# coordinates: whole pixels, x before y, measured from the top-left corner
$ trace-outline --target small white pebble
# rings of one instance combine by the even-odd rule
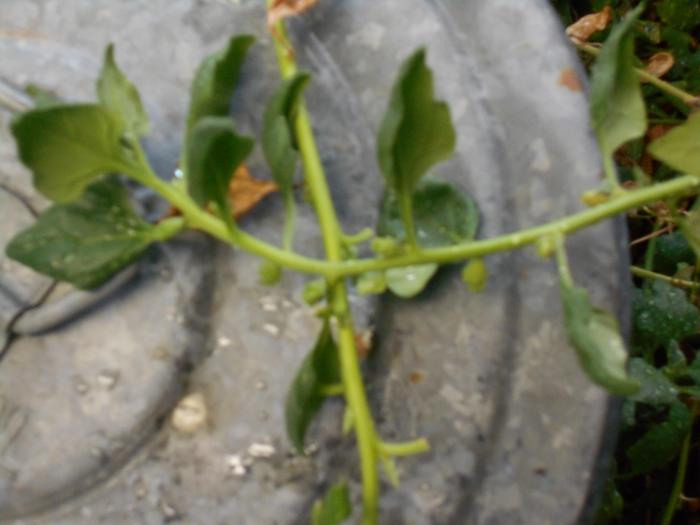
[[[231,471],[235,476],[242,476],[246,474],[247,470],[243,463],[241,456],[238,454],[232,454],[225,457],[227,464]]]
[[[270,334],[271,335],[276,336],[278,335],[280,330],[279,327],[273,324],[269,323],[265,323],[263,326],[263,330]]]
[[[267,389],[267,385],[264,381],[260,380],[255,383],[255,389],[261,391],[263,391]]]
[[[225,348],[230,346],[232,342],[229,338],[224,336],[220,336],[217,341],[218,346]]]
[[[260,299],[260,303],[263,310],[267,312],[274,312],[278,311],[278,306],[276,301],[274,297],[270,296],[265,296]]]
[[[171,423],[176,430],[182,433],[191,434],[199,430],[205,426],[207,418],[207,410],[204,397],[201,393],[197,392],[185,396],[178,404],[174,410],[171,419]]]
[[[105,389],[110,390],[114,388],[119,378],[119,371],[113,370],[104,370],[98,374],[97,379],[98,384]]]
[[[285,308],[289,309],[293,307],[295,305],[290,301],[285,299],[285,300],[282,301],[282,306]]]
[[[276,452],[275,447],[270,444],[266,443],[253,443],[249,446],[248,451],[249,455],[255,458],[269,458],[273,456]]]

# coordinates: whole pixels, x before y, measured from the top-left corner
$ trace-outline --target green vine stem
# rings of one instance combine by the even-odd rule
[[[645,70],[640,68],[634,68],[641,82],[646,82],[653,85],[660,90],[679,99],[688,106],[695,107],[700,103],[700,97],[691,94],[676,87],[668,82],[657,77]],[[580,50],[591,55],[596,56],[600,53],[600,48],[594,45],[587,43],[575,43],[576,47]]]
[[[689,453],[693,434],[692,430],[694,418],[691,421],[690,429],[683,442],[679,456],[676,475],[672,489],[660,525],[671,525],[675,514],[685,481],[686,476]],[[696,405],[694,402],[691,408],[693,416],[695,413]]]
[[[654,279],[664,281],[674,286],[681,288],[692,290],[696,290],[700,289],[700,283],[690,281],[661,274],[636,266],[632,266],[631,269],[632,274],[638,277]]]
[[[204,231],[221,240],[254,254],[274,261],[282,266],[306,273],[321,275],[331,280],[372,271],[429,263],[455,263],[471,258],[514,249],[535,243],[542,237],[558,233],[569,234],[626,211],[670,197],[690,192],[700,186],[700,176],[686,175],[655,185],[633,190],[614,196],[609,201],[589,209],[537,226],[487,239],[436,248],[425,248],[418,252],[390,258],[327,261],[306,257],[264,242],[238,229],[230,232],[223,221],[201,209],[185,192],[151,173],[146,176],[142,173],[137,177],[180,210],[190,227]]]
[[[377,437],[362,378],[355,338],[355,331],[350,310],[345,280],[327,276],[329,288],[328,302],[338,323],[338,343],[341,372],[345,398],[352,413],[361,466],[363,501],[363,525],[378,525],[379,501],[379,485],[376,448]],[[343,236],[333,203],[328,184],[316,145],[307,110],[302,99],[294,120],[295,135],[301,155],[305,177],[318,218],[328,261],[337,263],[342,261]],[[274,41],[280,72],[283,79],[291,77],[297,70],[292,48],[287,37],[285,25],[280,21],[275,26],[273,34],[279,36]]]

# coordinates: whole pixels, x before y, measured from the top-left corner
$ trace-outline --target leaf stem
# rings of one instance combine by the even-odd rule
[[[429,442],[424,438],[420,438],[412,441],[397,443],[389,443],[381,441],[378,444],[379,453],[395,457],[402,456],[408,456],[426,452],[430,450]]]
[[[555,236],[556,258],[558,271],[560,276],[560,279],[564,287],[571,288],[575,285],[571,273],[565,248],[565,239],[563,235],[560,234]]]
[[[659,280],[664,281],[674,286],[685,289],[696,290],[700,289],[700,283],[690,281],[669,276],[658,273],[636,266],[632,266],[631,269],[632,274],[639,277]]]
[[[418,250],[418,246],[413,215],[413,197],[411,191],[402,191],[399,195],[401,216],[406,234],[406,239],[411,250],[416,251]]]
[[[692,437],[692,421],[690,428],[683,442],[679,456],[676,476],[660,525],[671,525],[685,481],[689,454]],[[695,414],[695,405],[690,413]]]
[[[285,216],[283,234],[283,249],[290,252],[293,250],[293,243],[295,231],[296,219],[296,206],[293,191],[284,192],[283,203]]]
[[[641,81],[646,82],[653,85],[660,90],[679,99],[688,106],[693,107],[697,106],[700,101],[699,97],[682,90],[663,80],[657,77],[645,70],[640,68],[635,68],[636,73]],[[587,43],[575,43],[576,47],[580,50],[585,52],[596,57],[600,52],[600,48]]]

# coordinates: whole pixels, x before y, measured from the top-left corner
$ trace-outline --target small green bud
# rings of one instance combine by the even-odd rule
[[[385,273],[378,271],[372,271],[370,272],[364,273],[359,276],[356,283],[358,293],[362,295],[382,294],[386,289],[387,285]]]
[[[480,292],[484,290],[488,279],[488,272],[483,260],[480,258],[472,259],[472,260],[464,266],[462,273],[462,278],[472,292]]]
[[[313,305],[319,302],[325,296],[327,287],[325,279],[318,279],[307,282],[302,291],[302,297],[305,303],[309,305]]]
[[[556,245],[554,237],[551,235],[546,235],[539,238],[536,245],[538,255],[543,259],[547,259],[551,257],[554,253],[556,249]]]
[[[274,262],[269,260],[263,261],[258,270],[259,274],[259,283],[270,286],[275,284],[279,282],[282,276],[282,269],[279,265]]]
[[[371,242],[371,249],[381,257],[391,257],[398,254],[400,251],[400,244],[395,238],[389,237],[375,237]]]

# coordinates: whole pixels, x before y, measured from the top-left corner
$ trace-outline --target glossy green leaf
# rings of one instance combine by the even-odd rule
[[[239,78],[241,68],[249,48],[254,43],[254,37],[247,35],[231,37],[225,48],[206,57],[199,66],[192,83],[186,129],[185,150],[193,130],[199,120],[205,117],[228,115],[230,101]],[[186,149],[189,156],[190,151]]]
[[[132,210],[125,187],[114,177],[108,177],[89,186],[79,200],[66,204],[55,205],[40,215],[35,224],[12,239],[6,248],[7,256],[41,273],[56,279],[69,282],[80,288],[95,288],[115,273],[139,257],[149,244],[159,237],[154,227],[140,219]]]
[[[219,214],[227,223],[232,224],[232,212],[228,192],[230,182],[236,168],[241,165],[253,148],[254,141],[247,137],[237,135],[230,117],[205,117],[200,120],[193,130],[189,147],[190,147],[187,183],[188,192],[200,206],[205,206],[211,202],[215,203]]]
[[[635,401],[652,405],[667,405],[673,403],[677,399],[678,391],[674,384],[669,380],[663,372],[640,358],[632,358],[630,361],[630,375],[641,383],[641,389],[630,398]]]
[[[413,209],[416,232],[420,245],[424,247],[434,247],[460,243],[474,239],[479,221],[478,209],[473,199],[450,184],[432,181],[424,181],[413,194]],[[383,236],[387,236],[404,241],[406,237],[398,200],[393,194],[388,194],[383,203],[378,226],[378,233]]]
[[[639,81],[634,68],[634,24],[643,9],[641,5],[626,16],[624,20],[615,26],[606,40],[592,69],[590,96],[591,114],[591,123],[600,145],[603,156],[611,157],[616,149],[628,141],[642,136],[646,130],[646,112]]]
[[[148,117],[143,107],[141,99],[137,90],[118,67],[114,58],[114,47],[111,43],[105,50],[103,66],[97,81],[97,94],[100,104],[110,110],[124,122],[124,128],[138,138],[147,134],[150,126]]]
[[[635,475],[650,472],[667,464],[677,456],[685,437],[691,428],[692,418],[690,411],[682,402],[676,401],[671,406],[667,419],[663,422],[653,426],[640,438],[629,447],[626,452],[630,467],[626,475]]]
[[[681,172],[700,175],[700,113],[695,113],[688,117],[686,122],[673,128],[661,137],[655,140],[649,145],[647,150],[652,156],[671,167]]]
[[[612,315],[591,305],[587,290],[582,288],[562,286],[561,292],[564,309],[565,324],[569,340],[576,351],[583,369],[592,381],[616,395],[632,395],[640,389],[640,383],[628,375],[626,370],[627,354],[616,320]]]
[[[17,144],[21,161],[32,171],[34,186],[46,197],[56,202],[63,203],[73,200],[80,196],[87,185],[96,178],[110,172],[138,174],[142,171],[128,149],[121,142],[125,129],[121,120],[108,110],[99,105],[78,105],[56,106],[24,112],[12,122],[11,128]]]
[[[294,141],[293,122],[304,89],[310,80],[310,75],[303,73],[298,73],[292,77],[286,80],[273,95],[267,105],[263,120],[262,145],[266,159],[271,169],[273,178],[283,192],[292,191],[293,179],[299,155]]]
[[[456,144],[456,136],[447,104],[434,98],[432,72],[425,62],[426,49],[419,49],[408,58],[403,64],[393,88],[389,105],[380,127],[378,138],[378,155],[379,165],[389,187],[396,193],[412,193],[419,179],[434,165],[452,155]]]
[[[341,381],[340,368],[337,347],[331,333],[329,322],[326,320],[313,349],[302,363],[290,388],[287,396],[285,412],[287,433],[293,445],[299,452],[303,453],[305,436],[309,426],[325,400],[323,389],[325,385],[337,384]]]
[[[679,341],[688,336],[695,334],[700,326],[700,314],[695,306],[689,302],[685,292],[663,281],[656,280],[646,287],[634,290],[632,301],[633,308],[634,338],[635,344],[641,347],[653,350],[659,347],[665,347],[673,340]]]
[[[339,525],[349,518],[352,513],[349,491],[346,483],[342,482],[330,487],[323,499],[315,501],[312,511],[312,525]]]
[[[388,269],[386,272],[386,279],[387,287],[396,295],[403,298],[410,298],[415,296],[423,290],[436,272],[438,268],[437,264],[432,263],[428,264],[408,266]]]

